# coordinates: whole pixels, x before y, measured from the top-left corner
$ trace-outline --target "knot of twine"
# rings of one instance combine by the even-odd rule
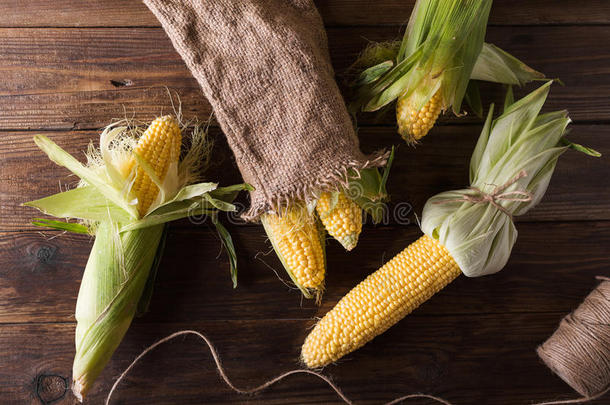
[[[484,203],[488,203],[511,218],[512,218],[512,214],[498,202],[501,201],[527,202],[533,200],[533,195],[529,191],[517,190],[505,192],[505,190],[520,179],[527,176],[527,172],[525,170],[521,170],[518,174],[504,184],[495,187],[491,193],[487,193],[476,187],[468,187],[477,194],[472,195],[464,193],[461,198],[450,199],[432,202],[435,204],[444,204],[454,202],[460,202],[465,201],[475,204]]]
[[[564,317],[555,333],[538,348],[537,353],[550,369],[559,376],[575,390],[590,400],[605,394],[610,388],[610,278],[604,277],[598,277],[602,282],[585,299],[575,311]]]

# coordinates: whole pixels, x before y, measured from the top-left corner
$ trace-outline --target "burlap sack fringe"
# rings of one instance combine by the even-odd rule
[[[273,212],[279,214],[292,202],[297,201],[308,203],[319,198],[320,193],[326,191],[341,191],[342,188],[349,189],[349,184],[350,174],[355,178],[359,177],[359,172],[364,169],[376,167],[381,167],[386,165],[389,155],[389,151],[379,151],[369,156],[369,159],[365,161],[359,161],[337,162],[337,169],[331,171],[325,176],[297,185],[292,191],[288,189],[285,194],[274,196],[258,201],[252,200],[250,208],[240,216],[247,221],[256,221],[264,212]]]
[[[226,136],[244,180],[256,188],[251,194],[251,205],[244,218],[255,221],[262,213],[270,210],[277,211],[287,203],[297,199],[308,201],[321,191],[337,188],[347,183],[347,174],[352,170],[357,172],[364,168],[384,165],[388,157],[382,152],[369,157],[362,154],[354,128],[336,83],[328,51],[326,35],[321,19],[311,0],[143,0],[162,24],[173,44],[184,60],[212,106],[218,121]]]

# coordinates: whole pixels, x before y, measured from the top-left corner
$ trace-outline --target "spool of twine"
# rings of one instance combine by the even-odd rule
[[[591,399],[599,396],[608,391],[610,387],[610,278],[598,277],[602,281],[585,299],[578,308],[563,319],[555,333],[536,350],[538,354],[548,367],[576,391],[585,397]]]

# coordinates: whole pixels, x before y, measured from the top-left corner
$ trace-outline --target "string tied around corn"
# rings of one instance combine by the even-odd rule
[[[476,193],[475,195],[463,193],[461,198],[450,199],[432,202],[435,204],[444,204],[454,202],[459,202],[466,201],[474,204],[483,203],[488,203],[507,215],[512,219],[512,214],[504,207],[498,201],[528,202],[533,199],[532,193],[522,190],[504,191],[508,188],[522,178],[527,176],[527,172],[525,170],[521,170],[520,172],[504,184],[495,187],[491,193],[487,193],[481,190],[480,188],[472,186],[468,188]]]

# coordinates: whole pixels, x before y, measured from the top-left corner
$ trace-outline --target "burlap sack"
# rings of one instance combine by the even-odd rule
[[[384,165],[385,155],[364,156],[359,149],[358,140],[336,83],[328,52],[326,36],[321,19],[311,0],[143,0],[159,19],[172,42],[201,86],[212,107],[233,151],[244,180],[256,188],[251,194],[251,208],[243,217],[254,220],[265,211],[276,211],[284,204],[295,199],[309,200],[319,191],[334,188],[345,181],[347,170]]]

